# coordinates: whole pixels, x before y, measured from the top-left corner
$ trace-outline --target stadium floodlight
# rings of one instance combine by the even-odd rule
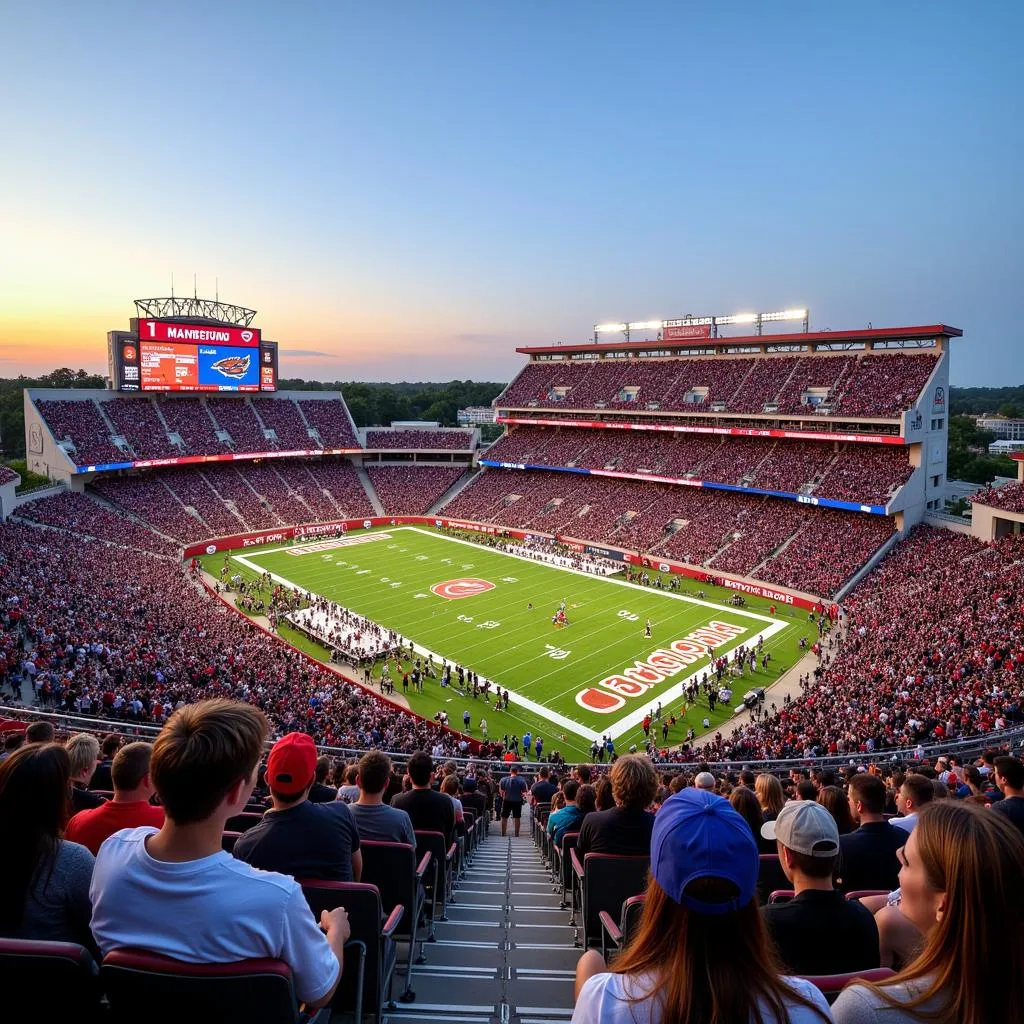
[[[783,311],[761,314],[760,318],[762,322],[769,322],[795,320],[804,320],[807,316],[807,309],[788,309]]]
[[[608,333],[623,332],[628,330],[630,325],[626,323],[606,323],[595,325],[594,329],[596,333]]]
[[[661,320],[651,320],[649,321],[631,322],[627,325],[629,330],[660,330],[665,323]]]
[[[721,317],[715,317],[715,325],[746,324],[756,323],[758,319],[758,314],[754,313],[743,313]]]

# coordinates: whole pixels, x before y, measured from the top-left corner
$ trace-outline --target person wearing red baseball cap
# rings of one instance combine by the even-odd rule
[[[362,866],[359,835],[352,813],[344,802],[314,803],[307,798],[316,778],[317,753],[313,740],[308,734],[292,731],[274,743],[267,762],[266,781],[271,792],[272,806],[258,824],[239,837],[234,848],[234,856],[259,869],[280,872],[294,877],[343,882],[360,881]]]

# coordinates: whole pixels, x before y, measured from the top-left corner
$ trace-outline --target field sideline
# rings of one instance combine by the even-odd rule
[[[404,526],[352,533],[341,543],[325,540],[233,553],[230,562],[247,575],[269,571],[278,582],[323,595],[398,632],[423,652],[461,664],[510,691],[511,707],[506,713],[428,678],[424,694],[408,694],[411,707],[428,719],[445,709],[454,728],[462,728],[463,710],[471,711],[470,734],[480,738],[479,717],[487,717],[489,738],[529,730],[544,737],[546,751],[558,750],[566,756],[587,755],[593,739],[611,734],[618,749],[644,740],[640,721],[658,703],[681,718],[663,745],[678,745],[692,726],[700,734],[705,716],[714,730],[733,713],[730,707],[710,712],[704,699],[683,716],[683,683],[706,670],[705,631],[713,621],[722,640],[712,641],[718,654],[764,636],[764,649],[773,655],[769,668],[735,681],[733,706],[747,688],[769,685],[800,657],[799,637],[817,637],[804,612],[786,607],[770,617],[767,602],[750,599],[744,609],[696,597],[694,581],[685,581],[682,594],[594,576],[503,553],[476,543],[418,527]],[[564,599],[570,625],[555,627],[551,618]],[[218,555],[203,558],[207,570],[218,574],[224,558]],[[323,657],[326,653],[307,640],[302,646]],[[645,620],[652,621],[652,638],[644,637]],[[702,584],[712,597],[726,592]],[[606,714],[594,707],[604,703],[612,705]]]

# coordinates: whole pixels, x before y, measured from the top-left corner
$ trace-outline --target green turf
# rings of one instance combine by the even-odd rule
[[[546,751],[557,750],[568,757],[588,754],[591,742],[586,733],[620,729],[614,740],[619,751],[644,739],[639,723],[624,728],[620,720],[641,708],[653,707],[663,694],[691,672],[703,670],[707,661],[700,661],[627,703],[622,710],[605,715],[578,706],[574,695],[715,619],[747,626],[746,634],[718,648],[726,651],[771,623],[744,616],[724,603],[730,592],[685,580],[683,593],[692,595],[704,588],[713,607],[676,598],[657,590],[567,572],[424,529],[392,528],[385,539],[293,555],[288,547],[235,552],[232,571],[251,572],[238,557],[312,592],[321,594],[400,633],[435,654],[468,667],[513,692],[510,711],[498,713],[483,702],[427,679],[424,694],[408,694],[411,707],[429,719],[440,709],[447,711],[452,725],[461,729],[463,709],[471,710],[471,734],[479,737],[479,717],[486,716],[490,738],[527,731],[544,736]],[[736,698],[751,686],[767,686],[799,658],[798,638],[817,635],[804,612],[781,607],[777,616],[785,627],[764,642],[773,659],[769,671],[747,676],[734,684]],[[730,707],[709,711],[704,701],[670,731],[669,744],[679,744],[691,726],[700,734],[706,714],[714,730],[733,713]],[[451,601],[431,593],[430,586],[461,577],[483,578],[496,585],[491,591]],[[557,629],[550,620],[563,598],[571,624]],[[749,598],[745,610],[765,615],[770,602]],[[317,645],[291,634],[286,639],[322,657]],[[223,555],[204,558],[208,570],[219,572]],[[682,698],[664,702],[664,713],[681,712]],[[653,638],[645,639],[643,625],[648,618],[653,622]],[[541,705],[535,712],[517,702],[522,697]],[[551,711],[572,721],[568,725],[545,717]],[[372,536],[361,531],[353,538]]]

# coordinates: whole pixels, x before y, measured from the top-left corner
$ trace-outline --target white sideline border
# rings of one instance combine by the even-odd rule
[[[590,742],[599,741],[606,735],[614,740],[641,723],[648,711],[659,703],[665,703],[682,697],[687,683],[698,680],[707,669],[706,665],[661,692],[651,703],[643,703],[599,732],[512,690],[494,680],[487,680],[507,691],[514,704]],[[658,593],[667,598],[680,600],[718,611],[722,610],[766,623],[767,627],[748,637],[741,637],[723,653],[729,653],[741,644],[756,645],[759,638],[767,639],[785,629],[790,623],[744,609],[665,591],[658,591],[625,581],[605,578],[568,567],[555,565],[494,549],[487,549],[496,554],[584,577],[650,593]],[[269,574],[274,581],[284,586],[302,591],[307,589],[284,577],[252,562],[247,555],[229,554],[230,558],[258,574]],[[480,544],[412,526],[387,527],[392,534],[404,530],[480,549]],[[412,643],[414,650],[423,657],[433,657],[438,664],[445,658],[405,636]],[[289,550],[292,545],[278,545],[261,549],[252,555],[270,554]]]

